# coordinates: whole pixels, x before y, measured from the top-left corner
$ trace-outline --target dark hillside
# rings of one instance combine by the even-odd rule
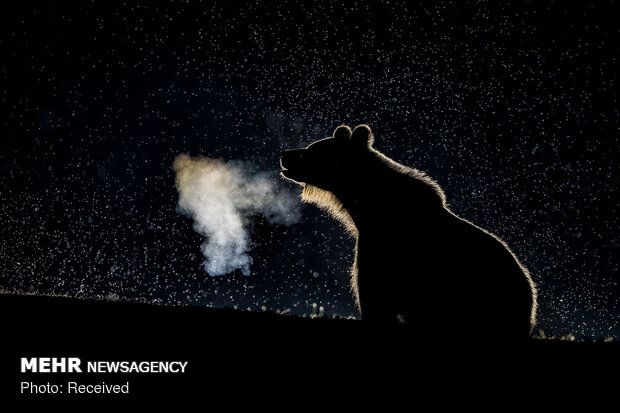
[[[617,387],[618,343],[594,343],[536,340],[518,345],[494,342],[492,337],[483,337],[480,342],[462,341],[455,337],[414,337],[412,332],[402,328],[371,328],[355,320],[311,319],[273,314],[193,307],[167,307],[133,303],[0,294],[3,331],[3,351],[9,355],[2,358],[3,393],[23,399],[61,400],[59,395],[19,395],[20,381],[42,383],[75,380],[85,384],[106,381],[110,383],[131,382],[130,395],[73,395],[71,399],[90,398],[147,401],[201,399],[245,406],[268,405],[291,401],[297,406],[310,402],[357,402],[369,399],[391,402],[405,401],[413,405],[495,407],[494,397],[499,396],[513,404],[534,409],[568,404],[574,406],[581,400],[590,405],[602,402]],[[183,360],[189,362],[185,374],[23,374],[19,372],[21,357],[80,357],[81,361],[161,361]]]

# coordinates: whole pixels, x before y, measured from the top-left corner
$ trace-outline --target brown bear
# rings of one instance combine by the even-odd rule
[[[363,320],[382,323],[406,323],[423,334],[444,336],[527,338],[534,324],[536,311],[536,288],[528,272],[502,240],[450,211],[444,193],[437,183],[423,172],[397,163],[373,148],[374,137],[369,126],[360,124],[353,131],[343,124],[334,131],[333,136],[315,142],[303,149],[284,151],[281,158],[282,176],[303,186],[302,199],[325,209],[342,222],[357,241],[352,272],[352,289]]]

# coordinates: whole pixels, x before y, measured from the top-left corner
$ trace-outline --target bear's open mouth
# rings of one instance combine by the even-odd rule
[[[297,182],[303,182],[303,181],[299,173],[297,173],[293,170],[282,167],[281,172],[282,176],[283,176],[288,179]]]

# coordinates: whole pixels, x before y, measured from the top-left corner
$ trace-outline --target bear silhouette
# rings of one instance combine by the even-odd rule
[[[284,151],[281,158],[282,176],[303,186],[302,200],[318,205],[339,220],[356,240],[355,254],[351,276],[351,287],[363,320],[374,324],[405,323],[419,333],[434,337],[503,338],[516,339],[528,337],[535,322],[536,308],[536,288],[528,272],[503,241],[489,232],[455,215],[447,205],[445,196],[439,185],[423,172],[397,163],[373,148],[374,137],[368,125],[358,125],[353,131],[343,124],[335,130],[332,136],[313,143],[303,149]]]

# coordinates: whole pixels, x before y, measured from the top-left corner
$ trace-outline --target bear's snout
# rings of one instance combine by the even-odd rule
[[[304,154],[304,149],[298,150],[287,150],[281,153],[281,160],[280,162],[282,167],[288,169],[297,165],[303,160]]]
[[[280,162],[282,169],[282,176],[297,183],[306,182],[306,177],[304,163],[305,149],[299,149],[297,150],[287,150],[282,153]]]

